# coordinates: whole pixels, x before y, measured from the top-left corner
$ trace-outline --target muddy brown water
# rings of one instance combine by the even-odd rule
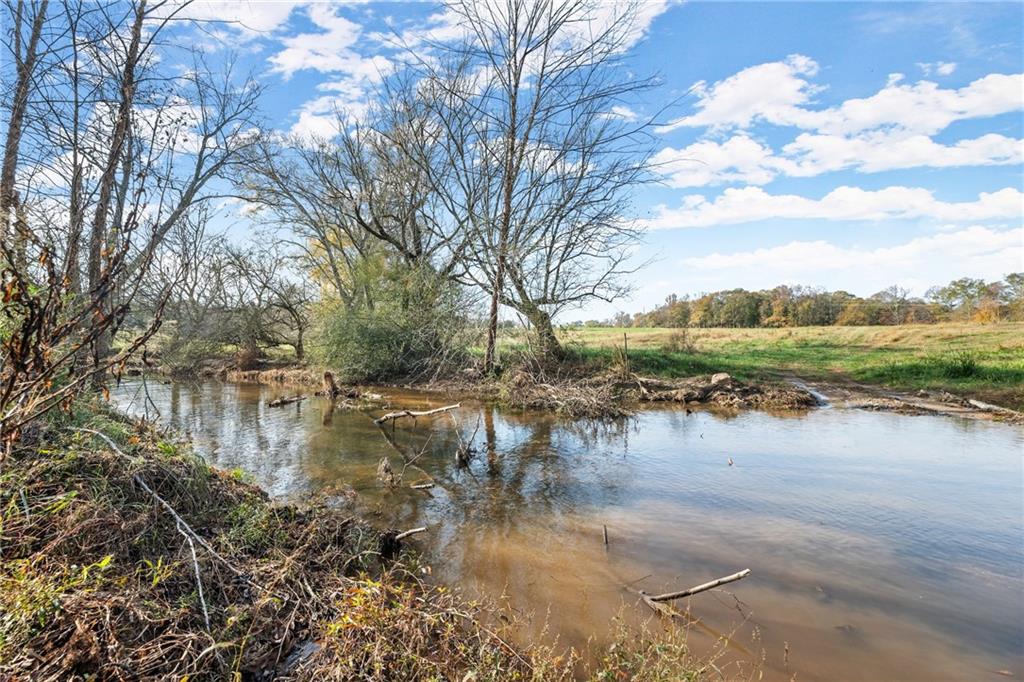
[[[213,382],[165,385],[149,381],[149,402],[135,380],[119,387],[114,402],[131,413],[151,415],[191,436],[202,453],[216,466],[244,469],[273,495],[289,499],[351,485],[359,494],[357,508],[381,526],[431,528],[414,541],[435,579],[498,602],[526,620],[524,636],[540,636],[582,649],[606,644],[621,620],[632,626],[650,618],[623,584],[654,593],[687,587],[749,567],[751,578],[690,599],[692,649],[707,653],[727,634],[733,642],[717,662],[728,671],[750,670],[757,659],[766,679],[829,680],[995,680],[1024,677],[1024,428],[978,421],[825,408],[797,414],[733,413],[656,408],[615,424],[565,423],[542,413],[509,411],[465,401],[457,412],[396,424],[394,437],[438,483],[429,494],[404,488],[385,492],[376,480],[376,464],[387,455],[398,470],[402,462],[368,413],[332,409],[326,399],[314,398],[279,409],[265,403],[293,389]],[[384,389],[394,406],[417,409],[453,402],[438,395]],[[453,452],[474,434],[477,454],[467,469],[457,468]],[[409,469],[406,484],[423,477]],[[609,546],[602,542],[602,526],[608,527]]]

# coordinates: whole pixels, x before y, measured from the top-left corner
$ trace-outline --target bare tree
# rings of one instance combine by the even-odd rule
[[[283,239],[302,254],[312,275],[326,286],[350,309],[372,300],[372,293],[365,288],[359,273],[362,262],[378,248],[380,242],[353,219],[350,207],[342,201],[348,179],[343,166],[338,161],[338,147],[325,140],[304,140],[263,133],[247,152],[244,167],[239,174],[238,183],[245,199],[258,209],[264,221],[281,227],[285,235]]]
[[[29,419],[69,400],[86,382],[101,387],[108,369],[117,366],[159,326],[166,289],[149,287],[149,318],[135,327],[134,341],[116,352],[110,347],[114,334],[123,327],[145,286],[158,249],[195,207],[220,195],[215,181],[226,174],[251,142],[259,88],[249,79],[237,82],[229,68],[216,75],[193,50],[193,68],[183,72],[167,65],[161,36],[183,4],[136,2],[62,0],[61,11],[47,11],[47,2],[3,6],[17,17],[8,47],[19,65],[11,96],[2,102],[8,122],[3,171],[3,205],[16,211],[19,240],[0,240],[6,266],[3,273],[2,361],[0,365],[0,436],[9,441]],[[81,284],[80,243],[88,243],[85,265],[87,287]],[[178,277],[172,273],[164,282],[171,287]]]
[[[344,183],[331,187],[331,193],[348,214],[351,221],[394,251],[412,267],[432,266],[442,277],[454,277],[461,273],[470,239],[463,214],[453,214],[444,202],[445,194],[436,190],[450,171],[443,154],[444,136],[428,91],[420,88],[412,73],[399,74],[384,82],[365,122],[339,120],[339,134],[332,162],[341,171]]]
[[[440,65],[423,61],[440,106],[438,113],[449,136],[448,161],[459,176],[458,183],[444,185],[457,191],[448,204],[470,218],[474,237],[466,279],[491,293],[485,368],[493,369],[499,304],[507,305],[526,317],[536,332],[541,353],[548,356],[561,353],[551,320],[559,310],[594,299],[613,300],[623,293],[628,252],[638,235],[628,216],[628,189],[647,178],[649,119],[637,120],[622,107],[655,83],[651,78],[637,78],[625,68],[625,53],[636,36],[636,7],[628,4],[609,14],[600,3],[588,0],[480,2],[458,0],[450,5],[470,35]]]
[[[237,312],[244,324],[239,325],[246,337],[242,340],[253,346],[257,344],[278,345],[285,344],[293,346],[298,360],[305,358],[305,339],[310,323],[310,306],[313,301],[311,285],[302,269],[293,267],[296,259],[276,246],[263,247],[255,246],[247,249],[228,249]]]
[[[290,242],[303,253],[312,271],[333,290],[349,309],[374,305],[373,291],[367,290],[363,271],[372,261],[387,260],[408,269],[429,268],[445,279],[459,276],[464,268],[470,233],[452,215],[435,188],[437,172],[437,127],[431,109],[411,82],[398,78],[386,84],[365,123],[338,116],[338,135],[331,139],[310,139],[264,134],[247,159],[246,170],[238,180],[245,197],[294,237]]]
[[[902,324],[910,306],[910,290],[898,285],[892,285],[871,297],[885,304],[889,311],[891,318],[891,324],[898,325]]]

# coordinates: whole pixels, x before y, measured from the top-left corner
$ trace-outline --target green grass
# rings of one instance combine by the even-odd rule
[[[689,344],[680,343],[680,330],[643,328],[588,328],[563,331],[563,341],[579,356],[597,362],[614,362],[616,346],[621,347],[626,333],[632,370],[641,374],[677,378],[723,371],[743,379],[753,380],[791,374],[810,379],[846,378],[901,390],[940,389],[1017,409],[1024,409],[1024,323],[982,324],[951,324],[868,327],[822,327],[771,329],[688,329]],[[693,346],[691,351],[677,350],[686,345]]]

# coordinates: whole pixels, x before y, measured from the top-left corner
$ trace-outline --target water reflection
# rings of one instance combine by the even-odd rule
[[[272,387],[212,383],[148,387],[162,420],[190,434],[214,464],[245,469],[274,495],[293,496],[350,485],[358,491],[360,510],[395,528],[430,524],[431,538],[420,542],[438,577],[473,593],[507,596],[508,607],[536,614],[535,631],[547,624],[562,642],[580,646],[601,641],[625,601],[630,618],[646,617],[622,587],[628,581],[650,591],[686,586],[751,566],[755,575],[723,592],[704,595],[693,602],[694,614],[713,632],[732,632],[752,656],[765,654],[769,677],[808,679],[999,679],[994,670],[1024,675],[1024,595],[1021,460],[1024,431],[1006,425],[833,409],[792,416],[659,409],[614,424],[560,423],[550,416],[472,405],[448,414],[377,428],[370,417],[319,398],[271,409],[265,403],[282,392]],[[399,449],[438,484],[429,492],[381,488],[374,473],[380,457],[390,457],[397,472],[404,466]],[[137,384],[125,384],[116,395],[119,404],[140,414],[146,408]],[[429,395],[389,392],[396,405],[417,409],[443,404]],[[475,436],[475,457],[463,468],[454,460],[459,444]],[[695,646],[707,646],[714,640],[695,628]],[[406,466],[405,484],[424,475]],[[610,546],[601,542],[601,526],[609,526]]]

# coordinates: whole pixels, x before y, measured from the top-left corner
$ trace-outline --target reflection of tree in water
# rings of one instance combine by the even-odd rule
[[[453,416],[444,415],[385,426],[395,445],[390,445],[368,413],[344,409],[327,399],[315,398],[282,408],[267,408],[266,401],[273,388],[209,382],[198,385],[161,385],[153,395],[172,426],[192,434],[200,451],[218,466],[243,468],[274,495],[301,493],[351,484],[360,494],[362,511],[375,512],[380,524],[403,529],[427,523],[434,531],[429,547],[451,562],[489,542],[494,542],[534,523],[550,523],[553,516],[588,513],[587,508],[616,503],[632,475],[618,468],[609,474],[609,463],[620,462],[628,454],[630,433],[638,426],[632,422],[564,422],[546,414],[501,411],[493,406],[466,406]],[[408,488],[408,484],[423,476],[409,467],[402,485],[385,491],[375,479],[375,467],[382,456],[388,456],[398,471],[403,465],[399,450],[430,475],[439,486],[427,493]],[[474,436],[476,455],[463,470],[454,457],[461,441]]]
[[[194,385],[178,383],[153,386],[152,395],[170,425],[193,436],[200,451],[219,467],[240,467],[277,495],[350,483],[392,523],[493,523],[505,528],[514,526],[522,516],[568,512],[591,503],[614,501],[620,487],[616,479],[594,475],[605,458],[627,455],[632,422],[561,422],[549,415],[521,412],[503,412],[492,406],[462,408],[455,419],[439,417],[393,427],[394,444],[410,458],[427,448],[416,464],[430,474],[443,489],[430,496],[406,488],[416,475],[410,469],[403,487],[388,494],[377,485],[372,471],[382,455],[400,460],[367,413],[342,409],[328,399],[315,399],[284,408],[266,408],[267,387],[206,382]],[[468,440],[476,432],[476,457],[461,471],[454,457],[461,439]]]
[[[429,472],[439,486],[428,494],[401,488],[379,496],[379,504],[387,509],[389,524],[400,528],[427,523],[434,531],[427,551],[444,558],[445,571],[470,570],[480,552],[496,562],[495,545],[535,524],[549,525],[555,519],[568,515],[586,515],[589,508],[618,503],[624,487],[629,485],[629,475],[617,467],[614,475],[606,475],[606,461],[620,461],[628,451],[628,437],[635,425],[628,421],[609,423],[562,422],[549,415],[501,412],[492,406],[482,406],[476,415],[464,407],[455,419],[437,419],[386,427],[380,438],[382,443],[392,440],[395,464],[400,466],[397,450],[402,452],[406,460],[416,457],[416,465]],[[458,468],[454,454],[462,439],[468,440],[476,432],[476,455],[465,470]],[[493,566],[497,574],[515,568]],[[481,428],[477,430],[477,417],[481,418]]]
[[[294,437],[307,428],[301,402],[290,409],[273,412],[265,406],[263,398],[265,390],[259,386],[212,382],[194,383],[175,382],[168,385],[150,382],[150,395],[163,417],[164,423],[192,439],[198,452],[214,465],[224,468],[241,468],[275,496],[307,491],[310,483],[302,472],[306,450],[302,438]],[[115,397],[115,403],[137,414],[142,408],[133,407],[132,396],[139,382],[126,383]]]

